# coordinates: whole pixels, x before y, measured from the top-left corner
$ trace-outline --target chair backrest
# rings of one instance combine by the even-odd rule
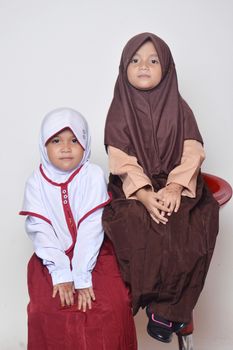
[[[220,206],[221,206],[228,202],[232,196],[232,188],[230,184],[225,180],[221,178],[211,174],[206,173],[202,173],[203,177],[209,188],[212,191],[213,195],[218,202]]]

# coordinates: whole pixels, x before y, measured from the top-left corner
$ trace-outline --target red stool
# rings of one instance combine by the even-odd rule
[[[221,178],[210,174],[204,173],[203,172],[204,179],[209,188],[212,192],[214,197],[218,202],[220,207],[227,203],[230,199],[232,196],[232,189],[229,183]],[[193,318],[192,321],[184,328],[177,334],[178,338],[179,348],[179,350],[194,350],[192,332],[193,334],[194,327]]]

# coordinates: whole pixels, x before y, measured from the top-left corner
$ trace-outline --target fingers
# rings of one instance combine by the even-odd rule
[[[159,224],[160,223],[166,224],[168,221],[168,220],[162,212],[160,214],[159,210],[155,209],[154,211],[150,213],[150,215],[155,222]]]
[[[89,294],[86,298],[87,302],[86,300],[86,303],[89,309],[93,308],[92,307],[92,300],[90,295]]]
[[[65,301],[64,292],[61,288],[61,290],[59,290],[60,302],[61,300],[61,306],[64,307],[65,305]]]
[[[174,211],[175,212],[177,212],[180,206],[181,202],[181,196],[183,188],[183,186],[175,183],[170,183],[169,185],[164,188],[163,187],[162,195],[164,203],[165,206],[169,208],[171,213]]]
[[[161,223],[166,224],[168,221],[169,215],[170,217],[173,212],[177,212],[179,208],[181,200],[181,190],[176,186],[168,186],[161,189],[157,192],[143,192],[137,191],[137,198],[145,207],[149,213],[152,219],[157,223]]]
[[[74,305],[74,298],[73,287],[72,289],[68,290],[65,296],[66,303],[69,307],[70,306]]]
[[[72,306],[74,304],[74,300],[73,289],[69,288],[71,289],[66,289],[61,292],[60,295],[61,302],[62,306],[68,305],[66,306]]]
[[[154,204],[155,207],[160,210],[164,212],[170,212],[170,208],[169,207],[166,203],[165,201],[161,200],[159,201],[156,199],[153,204]]]
[[[91,308],[91,303],[90,296],[88,299],[87,296],[84,294],[79,294],[78,299],[78,310],[83,310],[81,311],[86,312],[87,308],[87,305],[90,310]]]
[[[53,293],[52,297],[55,297],[57,293],[58,291],[62,307],[67,306],[72,306],[74,303],[74,292],[73,282],[68,282],[66,283],[62,283],[55,285],[53,289]]]
[[[82,306],[82,296],[79,292],[78,299],[78,310],[81,310]]]
[[[181,196],[175,195],[171,196],[168,196],[165,200],[164,205],[168,207],[170,209],[170,213],[175,212],[177,212],[180,206],[181,200]]]
[[[93,290],[93,288],[89,288],[89,292],[92,300],[95,301],[95,294]]]
[[[161,215],[166,216],[164,215],[171,216],[171,212],[167,212],[169,213],[162,211],[161,210]]]
[[[181,198],[178,198],[176,202],[175,209],[174,207],[174,212],[177,212],[180,206],[181,202]]]
[[[90,297],[89,293],[84,292],[82,296],[82,306],[83,312],[86,312],[88,306],[89,310],[90,309],[92,308],[91,301],[91,295]]]
[[[58,291],[58,287],[56,284],[54,287],[53,285],[53,290],[52,297],[55,298]]]
[[[174,211],[175,206],[175,202],[174,200],[170,198],[166,198],[164,204],[169,208],[171,213]]]
[[[176,196],[166,195],[168,196],[163,196],[162,200],[163,202],[162,203],[157,201],[154,205],[155,206],[151,206],[149,213],[150,213],[151,217],[156,223],[160,223],[165,224],[168,222],[168,217],[171,216],[172,212],[177,212],[180,206],[181,200],[181,196]]]
[[[81,289],[79,290],[78,299],[78,310],[81,310],[81,308],[83,312],[86,312],[87,308],[90,309],[92,309],[92,300],[95,301],[95,296],[94,292],[92,288],[84,288],[86,289]]]
[[[151,218],[158,224],[161,222],[154,216],[154,215],[150,213]]]

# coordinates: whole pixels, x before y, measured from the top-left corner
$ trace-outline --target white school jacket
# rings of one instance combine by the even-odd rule
[[[64,282],[74,281],[75,289],[91,287],[92,283],[91,273],[96,263],[96,261],[104,236],[101,220],[103,208],[110,200],[103,171],[100,167],[87,161],[82,167],[73,172],[66,182],[59,184],[52,181],[45,175],[42,166],[31,175],[26,184],[23,208],[20,214],[27,216],[26,223],[26,230],[33,243],[34,249],[37,256],[42,259],[43,263],[48,269],[51,274],[53,285]],[[71,264],[67,253],[74,249]]]

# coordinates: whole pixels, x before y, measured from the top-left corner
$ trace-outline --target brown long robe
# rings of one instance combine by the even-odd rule
[[[189,322],[192,311],[202,290],[213,252],[218,230],[218,217],[219,207],[212,194],[204,183],[201,173],[198,177],[196,198],[182,197],[181,205],[177,213],[172,214],[166,225],[154,223],[145,207],[138,200],[126,199],[121,186],[121,179],[117,176],[110,175],[109,189],[112,193],[113,199],[110,205],[105,208],[103,215],[104,230],[113,243],[123,279],[131,288],[133,309],[134,315],[140,307],[144,307],[151,302],[155,303],[156,312],[168,320],[185,322]],[[166,182],[166,176],[156,176],[151,180],[155,190],[162,188]]]
[[[157,313],[169,320],[174,321],[188,322],[203,286],[213,252],[218,231],[218,215],[219,207],[199,173],[195,198],[182,197],[181,205],[177,213],[172,214],[166,225],[154,223],[145,207],[138,200],[126,199],[122,189],[122,183],[119,177],[115,175],[110,175],[109,184],[109,190],[113,196],[111,204],[104,209],[103,220],[104,230],[113,243],[124,281],[131,289],[134,315],[141,308],[152,302]],[[143,33],[131,39],[123,50],[119,73],[115,88],[114,97],[107,118],[105,132],[105,144],[118,148],[130,155],[135,156],[152,183],[155,192],[165,186],[169,173],[180,163],[184,140],[193,139],[203,142],[192,112],[179,94],[174,63],[169,48],[161,39],[151,33]],[[140,91],[128,84],[126,72],[130,59],[137,50],[146,40],[151,40],[156,48],[162,68],[162,79],[159,85],[149,91]]]

